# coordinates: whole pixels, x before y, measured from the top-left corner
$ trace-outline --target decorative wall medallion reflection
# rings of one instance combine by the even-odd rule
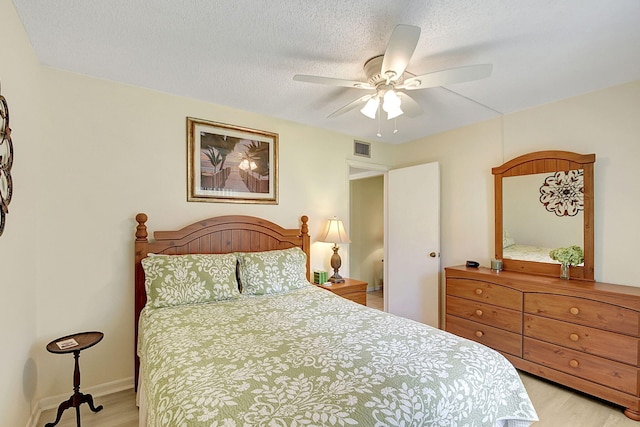
[[[545,179],[544,183],[540,188],[540,201],[545,207],[547,211],[555,213],[558,216],[575,216],[580,211],[584,210],[584,189],[583,170],[571,170],[569,171],[559,171]]]
[[[11,130],[9,126],[9,109],[5,98],[0,93],[0,237],[3,233],[7,214],[8,214],[8,206],[11,200],[13,191],[12,184],[11,171],[13,160],[13,148],[11,138]]]

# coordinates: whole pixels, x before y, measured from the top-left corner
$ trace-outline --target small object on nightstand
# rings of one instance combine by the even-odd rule
[[[317,284],[323,284],[327,281],[328,277],[328,273],[326,271],[320,270],[314,270],[314,283]]]
[[[93,412],[97,412],[103,409],[102,405],[95,407],[93,401],[93,397],[89,394],[84,394],[80,392],[80,379],[79,360],[80,351],[91,347],[100,342],[104,335],[102,332],[83,332],[59,338],[49,343],[45,348],[50,352],[56,354],[64,354],[73,352],[75,361],[74,376],[74,393],[68,400],[61,403],[58,408],[56,419],[53,423],[47,423],[44,427],[53,427],[59,422],[62,415],[65,410],[71,407],[76,407],[76,416],[77,426],[81,427],[80,414],[80,404],[87,403]]]
[[[473,261],[470,260],[466,261],[466,267],[477,268],[479,267],[479,263],[477,261]]]

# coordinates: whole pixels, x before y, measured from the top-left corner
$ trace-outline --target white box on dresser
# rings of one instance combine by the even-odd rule
[[[519,369],[623,406],[627,417],[640,421],[640,288],[586,281],[564,280],[552,277],[516,272],[459,266],[446,268],[446,330],[460,336],[482,343],[499,351]]]

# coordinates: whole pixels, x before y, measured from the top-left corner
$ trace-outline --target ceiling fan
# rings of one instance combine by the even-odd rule
[[[364,65],[364,71],[367,78],[366,82],[319,76],[297,74],[292,78],[297,81],[360,89],[374,91],[355,100],[330,114],[329,118],[337,116],[362,106],[360,111],[368,117],[375,119],[380,107],[387,113],[387,119],[395,118],[403,114],[414,117],[424,112],[422,107],[404,91],[409,91],[447,85],[479,79],[487,77],[491,74],[492,64],[479,64],[437,71],[417,76],[405,70],[416,48],[421,32],[419,27],[401,24],[396,26],[392,33],[384,55],[379,55],[369,59]]]

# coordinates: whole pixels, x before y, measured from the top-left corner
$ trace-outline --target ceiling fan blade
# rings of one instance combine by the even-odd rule
[[[412,90],[419,89],[442,86],[485,78],[492,73],[492,64],[479,64],[477,65],[466,66],[438,71],[406,79],[401,85],[397,86],[398,89]]]
[[[420,35],[421,30],[419,27],[407,25],[397,25],[393,31],[384,54],[381,70],[381,74],[389,78],[394,81],[401,77],[405,70],[416,48]]]
[[[352,88],[363,89],[376,89],[367,82],[356,81],[334,78],[318,76],[308,75],[298,75],[294,75],[293,80],[298,81],[319,84]]]
[[[369,95],[365,95],[346,105],[337,110],[329,115],[327,118],[335,117],[343,114],[356,108],[365,103],[375,95],[370,93]]]
[[[423,108],[411,97],[408,94],[398,91],[397,94],[401,100],[401,109],[403,113],[410,117],[416,117],[420,115],[424,112]]]

